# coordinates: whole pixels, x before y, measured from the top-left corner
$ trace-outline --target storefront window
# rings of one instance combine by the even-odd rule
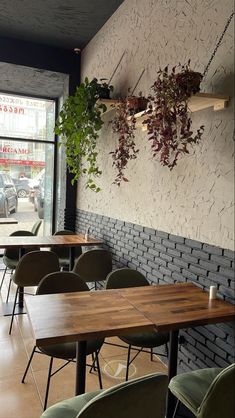
[[[17,138],[42,140],[47,141],[54,141],[54,135],[53,131],[55,116],[55,106],[54,101],[48,100],[43,100],[5,94],[0,94],[0,131],[2,136]]]
[[[15,195],[12,191],[11,201],[4,187],[0,187],[0,217],[10,217],[14,216],[18,221],[17,226],[1,226],[1,235],[7,235],[17,229],[25,229],[30,230],[32,226],[38,219],[42,219],[42,227],[39,232],[46,234],[50,234],[52,225],[53,191],[54,155],[55,140],[53,131],[55,122],[55,102],[52,100],[45,100],[9,95],[0,93],[0,174],[9,176],[15,185]]]

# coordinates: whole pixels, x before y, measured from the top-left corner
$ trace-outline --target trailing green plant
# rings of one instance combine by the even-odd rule
[[[110,152],[112,156],[113,160],[113,166],[117,169],[117,174],[113,184],[120,186],[121,182],[128,182],[128,180],[124,173],[127,167],[129,160],[136,159],[140,149],[137,149],[134,139],[135,138],[136,122],[135,113],[136,113],[146,107],[147,101],[140,92],[139,96],[128,96],[124,99],[120,99],[116,108],[115,116],[111,122],[112,126],[112,131],[118,135],[118,145],[114,151]]]
[[[96,148],[99,132],[103,124],[101,116],[107,109],[105,105],[98,101],[106,91],[106,95],[114,89],[106,83],[101,83],[95,78],[90,81],[86,77],[84,81],[77,87],[74,95],[68,97],[63,106],[55,127],[55,133],[61,137],[61,144],[65,146],[66,160],[70,171],[74,176],[72,182],[73,183],[83,175],[87,176],[86,187],[96,192],[101,190],[95,183],[95,179],[102,174],[97,163],[97,148]]]
[[[187,65],[181,65],[174,67],[170,73],[167,67],[159,70],[157,79],[151,88],[152,92],[148,97],[149,103],[146,113],[148,117],[143,123],[147,125],[148,138],[151,142],[152,153],[154,157],[158,157],[162,165],[167,166],[172,170],[181,155],[189,153],[188,147],[192,144],[200,141],[204,130],[204,126],[200,126],[195,135],[192,130],[192,120],[191,120],[188,106],[189,98],[194,94],[200,91],[200,84],[203,77],[199,72],[195,72],[190,69],[190,60]]]

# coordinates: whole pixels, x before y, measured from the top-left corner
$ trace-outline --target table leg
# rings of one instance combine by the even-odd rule
[[[177,330],[175,331],[171,331],[170,334],[170,345],[169,356],[168,371],[168,375],[169,381],[177,374],[177,370],[178,348],[178,339],[179,331]],[[174,409],[175,411],[176,400],[174,396],[170,391],[168,388],[167,400],[166,411],[166,418],[171,418],[173,417]]]
[[[70,260],[69,271],[72,271],[74,266],[75,254],[75,247],[71,247],[69,248],[70,256]]]
[[[86,371],[86,355],[87,345],[86,341],[78,341],[76,344],[76,379],[75,396],[85,393],[85,389]]]
[[[19,288],[18,305],[20,309],[21,307],[21,310],[24,306],[24,288],[22,287]],[[19,259],[25,254],[25,250],[24,248],[20,248],[19,251]]]
[[[26,313],[24,310],[24,288],[20,286],[19,291],[18,300],[18,304],[15,309],[15,314],[21,314]],[[3,315],[6,316],[10,316],[12,315],[13,307],[13,303],[9,302],[7,303],[3,303]],[[25,253],[25,249],[20,247],[19,250],[19,260]]]

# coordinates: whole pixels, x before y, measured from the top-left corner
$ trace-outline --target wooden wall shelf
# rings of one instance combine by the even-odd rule
[[[223,110],[226,106],[229,100],[229,96],[222,96],[213,94],[203,93],[198,93],[194,95],[189,99],[189,110],[192,112],[196,112],[202,110],[207,109],[212,107],[214,111]],[[107,109],[106,113],[112,110],[114,110],[119,101],[118,99],[100,99],[99,102],[106,105]],[[136,125],[138,127],[142,127],[143,132],[147,129],[146,125],[142,125],[142,123],[147,117],[145,114],[145,110],[136,114],[135,116],[137,120]]]
[[[212,94],[204,93],[199,93],[192,96],[189,101],[189,109],[192,113],[195,112],[209,108],[213,107],[213,111],[218,111],[224,109],[226,106],[229,100],[229,96],[221,96]],[[142,124],[145,119],[147,119],[147,115],[145,115],[145,111],[143,111],[136,114],[135,117],[137,119],[136,123],[136,127],[142,127],[142,130],[145,131],[147,130],[147,126]]]
[[[118,99],[99,99],[97,103],[101,103],[106,105],[107,108],[106,112],[102,113],[104,114],[112,110],[114,110],[119,101]]]
[[[212,107],[213,107],[214,112],[215,111],[221,110],[225,108],[229,100],[229,96],[222,96],[213,94],[203,93],[197,93],[190,98],[189,103],[189,109],[193,112],[199,111],[205,109]]]

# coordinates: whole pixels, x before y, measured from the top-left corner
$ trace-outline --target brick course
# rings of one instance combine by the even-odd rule
[[[149,228],[85,211],[77,210],[76,223],[76,231],[84,233],[88,226],[91,234],[104,241],[104,247],[112,252],[114,269],[124,266],[136,269],[143,273],[152,284],[174,283],[178,281],[191,281],[208,292],[210,285],[216,285],[218,289],[218,297],[235,305],[234,291],[235,287],[234,270],[234,252],[194,240],[169,234],[164,231],[157,231]],[[193,329],[180,330],[180,335],[184,335],[185,341],[179,348],[179,371],[186,371],[204,367],[224,367],[234,361],[234,348],[235,328],[233,323],[226,323],[198,327]]]

